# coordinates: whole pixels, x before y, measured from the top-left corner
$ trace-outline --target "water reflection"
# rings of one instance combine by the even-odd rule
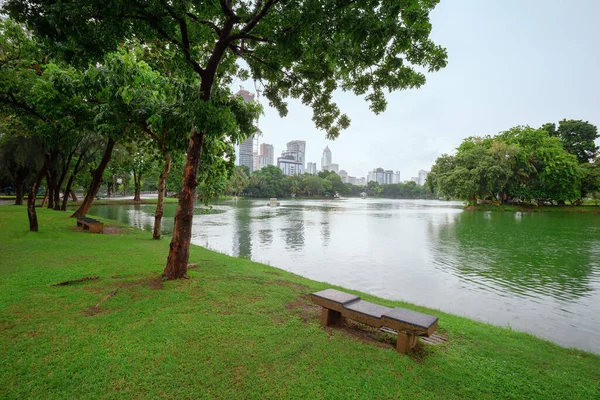
[[[330,208],[324,208],[320,214],[321,218],[320,219],[320,236],[322,244],[324,247],[328,246],[331,236],[330,225],[329,214]]]
[[[251,213],[252,209],[248,207],[235,207],[235,213],[233,235],[233,240],[232,255],[248,258],[251,258],[252,254],[252,242],[251,237],[252,233],[251,228]]]
[[[287,217],[287,224],[281,229],[286,245],[286,249],[288,250],[297,252],[303,250],[305,238],[304,217],[304,210],[301,208],[292,210]]]
[[[590,278],[592,271],[599,268],[598,259],[592,259],[592,248],[596,245],[598,237],[594,235],[581,235],[582,230],[593,232],[592,220],[583,220],[578,217],[576,221],[554,214],[520,214],[516,216],[510,213],[480,213],[467,212],[459,215],[452,221],[430,230],[434,262],[439,270],[448,271],[487,290],[491,290],[504,294],[509,291],[519,296],[535,297],[539,295],[550,296],[556,299],[572,301],[582,297],[590,295],[593,291]]]

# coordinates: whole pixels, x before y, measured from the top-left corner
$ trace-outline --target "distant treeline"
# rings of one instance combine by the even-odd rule
[[[281,198],[294,196],[305,197],[332,197],[336,195],[360,197],[365,194],[370,197],[401,198],[413,199],[420,198],[429,198],[433,196],[425,186],[420,186],[413,182],[394,184],[385,184],[381,185],[376,182],[369,182],[367,186],[360,186],[342,182],[341,178],[337,173],[330,171],[323,171],[315,175],[306,173],[301,175],[285,176],[279,168],[271,165],[250,173],[247,167],[237,167],[225,184],[222,193],[229,195],[244,195],[250,197],[265,198],[274,197]]]

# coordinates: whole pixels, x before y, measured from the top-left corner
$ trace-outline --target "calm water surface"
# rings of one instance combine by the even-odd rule
[[[381,297],[406,301],[532,333],[559,343],[600,353],[600,216],[591,214],[486,212],[462,212],[461,203],[425,201],[363,199],[337,200],[281,200],[281,207],[268,207],[265,200],[244,200],[214,204],[215,215],[195,215],[192,242],[229,255],[246,257],[314,279],[370,293]],[[154,205],[135,206],[99,206],[92,209],[91,214],[114,219],[151,231]],[[171,234],[175,205],[168,205],[163,232]]]

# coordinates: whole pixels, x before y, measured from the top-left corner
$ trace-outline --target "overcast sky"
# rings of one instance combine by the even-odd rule
[[[370,112],[364,99],[348,93],[336,93],[335,99],[342,110],[350,116],[352,124],[336,141],[327,141],[323,132],[316,129],[311,119],[312,110],[290,99],[288,116],[282,119],[264,100],[265,114],[258,123],[263,134],[259,139],[260,143],[273,143],[277,157],[290,139],[307,141],[306,161],[315,161],[319,169],[323,149],[328,145],[332,153],[333,161],[352,176],[362,177],[375,167],[401,171],[402,181],[416,175],[419,169],[429,170],[437,157],[444,153],[450,153],[468,136],[494,134],[516,125],[529,125],[538,127],[547,122],[557,122],[563,118],[586,120],[595,125],[600,123],[600,0],[442,0],[431,15],[433,30],[431,36],[434,42],[448,49],[448,67],[436,73],[428,74],[426,84],[420,89],[389,93],[387,111],[377,116]],[[253,84],[246,84],[245,88],[254,92]]]

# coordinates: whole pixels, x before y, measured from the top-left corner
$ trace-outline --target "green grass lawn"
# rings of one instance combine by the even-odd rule
[[[25,207],[0,206],[0,398],[17,399],[175,398],[242,399],[292,398],[307,399],[455,398],[600,399],[600,356],[562,347],[532,336],[431,310],[361,294],[365,299],[389,306],[402,306],[439,315],[440,332],[449,339],[444,346],[421,346],[408,356],[394,352],[393,337],[353,325],[340,328],[322,328],[319,322],[319,310],[310,302],[309,293],[330,287],[262,264],[223,255],[193,246],[190,261],[197,265],[186,280],[163,282],[159,277],[165,263],[169,240],[153,241],[150,233],[122,226],[117,234],[91,234],[76,231],[68,213],[39,209],[40,233],[29,233]],[[95,274],[100,278],[65,286],[51,286],[57,283]],[[116,295],[101,301],[117,288]]]

